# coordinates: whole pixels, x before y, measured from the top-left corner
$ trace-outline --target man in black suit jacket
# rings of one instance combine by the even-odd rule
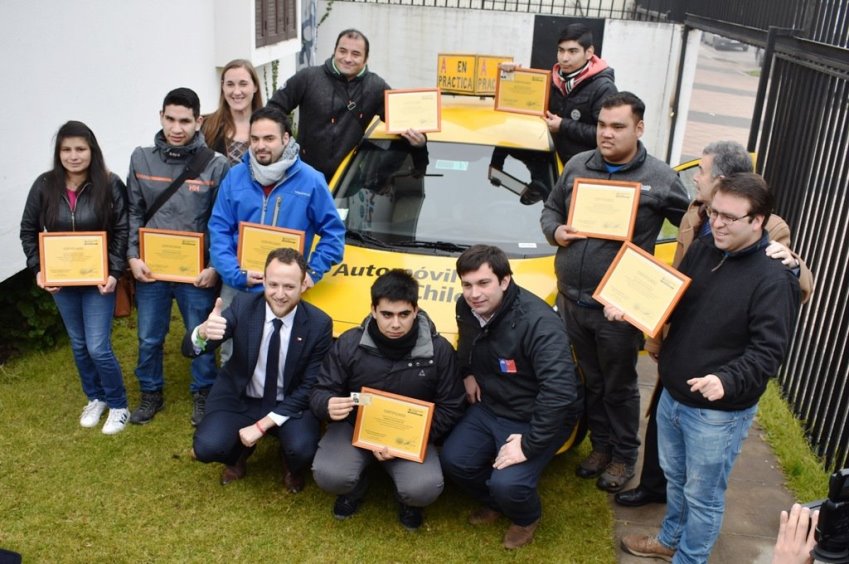
[[[239,294],[223,312],[220,297],[206,321],[184,337],[183,354],[192,357],[212,351],[228,339],[233,338],[233,355],[220,370],[207,400],[206,414],[195,432],[193,447],[196,459],[205,462],[221,462],[226,465],[221,477],[222,485],[243,478],[246,473],[246,462],[258,440],[268,433],[280,439],[286,489],[294,494],[303,489],[303,473],[314,456],[319,438],[319,423],[309,409],[309,398],[323,359],[330,347],[332,335],[332,319],[319,309],[299,300],[306,289],[306,264],[300,254],[290,249],[278,249],[270,252],[265,265],[263,294]],[[273,381],[266,383],[267,370],[275,373],[276,387]]]

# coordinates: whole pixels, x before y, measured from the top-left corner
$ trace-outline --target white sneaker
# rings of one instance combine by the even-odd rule
[[[130,414],[128,408],[121,408],[117,409],[110,409],[107,419],[102,429],[102,434],[112,435],[123,431],[129,419]]]
[[[106,402],[94,399],[88,402],[88,403],[84,408],[80,417],[80,425],[85,428],[91,428],[97,425],[101,417],[107,406]]]

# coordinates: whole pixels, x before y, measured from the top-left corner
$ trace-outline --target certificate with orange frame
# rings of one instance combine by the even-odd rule
[[[577,229],[578,234],[590,237],[626,241],[631,240],[638,210],[641,186],[640,182],[629,182],[582,178],[575,178],[573,185],[567,224]]]
[[[305,235],[304,231],[246,222],[239,222],[239,235],[237,249],[238,262],[242,270],[249,271],[263,272],[268,254],[272,251],[279,248],[292,248],[303,254]]]
[[[42,281],[45,286],[59,287],[64,286],[105,285],[109,277],[106,232],[39,232],[39,252]]]
[[[411,129],[421,132],[437,132],[441,130],[441,97],[439,88],[417,89],[389,90],[384,91],[385,103],[385,110],[386,132],[399,134]]]
[[[516,68],[511,71],[500,70],[496,83],[495,110],[543,116],[548,108],[548,104],[550,89],[550,71],[526,68]]]
[[[386,449],[393,456],[422,463],[425,458],[434,407],[433,403],[370,388],[364,386],[356,397],[358,409],[352,443],[355,446],[374,451]]]
[[[151,271],[151,278],[156,280],[186,283],[193,283],[204,268],[204,233],[188,232],[161,229],[139,228],[140,258]]]
[[[657,337],[674,308],[683,295],[690,283],[691,279],[670,266],[663,263],[642,249],[629,242],[625,242],[594,293],[593,298],[605,305],[617,308],[623,312],[625,320],[652,337]]]

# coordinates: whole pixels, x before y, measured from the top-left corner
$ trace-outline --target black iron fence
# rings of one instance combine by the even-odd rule
[[[565,16],[596,18],[631,19],[634,15],[634,0],[594,0],[590,1],[582,0],[346,0],[355,2],[413,6],[486,10]]]

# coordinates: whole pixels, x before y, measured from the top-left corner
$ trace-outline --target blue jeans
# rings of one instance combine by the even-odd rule
[[[169,330],[172,305],[172,298],[176,300],[183,319],[185,330],[190,331],[206,320],[214,305],[216,295],[215,288],[198,288],[190,284],[157,281],[148,283],[136,282],[136,300],[138,312],[138,335],[139,345],[138,362],[135,372],[142,392],[153,392],[160,391],[164,388],[163,365],[163,345]],[[191,361],[191,371],[192,381],[189,389],[194,392],[211,387],[216,377],[215,355],[204,353]]]
[[[570,426],[564,425],[544,451],[524,462],[499,470],[493,469],[492,465],[497,453],[510,434],[527,434],[531,423],[499,417],[478,403],[470,407],[445,441],[440,457],[444,473],[467,493],[481,503],[501,512],[517,525],[526,526],[540,518],[542,510],[537,485],[542,471],[572,431]]]
[[[719,534],[725,509],[725,494],[729,475],[757,411],[757,405],[738,411],[725,411],[688,407],[674,400],[665,389],[660,400],[657,417],[660,462],[667,480],[667,509],[658,539],[665,546],[677,549],[673,563],[706,563]]]
[[[69,336],[74,358],[80,377],[83,390],[89,400],[105,401],[110,409],[127,408],[127,399],[120,366],[112,350],[111,337],[115,298],[115,293],[101,295],[96,286],[81,286],[77,287],[65,287],[53,296]]]

